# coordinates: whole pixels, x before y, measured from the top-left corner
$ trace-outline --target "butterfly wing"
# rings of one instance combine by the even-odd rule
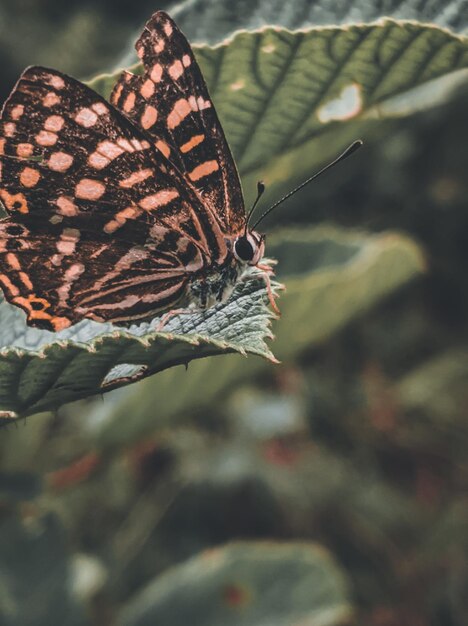
[[[183,294],[190,273],[210,263],[212,258],[223,259],[227,252],[222,232],[213,226],[210,214],[176,168],[153,145],[142,129],[137,128],[121,113],[85,85],[59,72],[33,66],[25,71],[2,110],[0,125],[0,198],[9,216],[0,222],[0,283],[8,300],[26,310],[29,324],[58,330],[87,317],[98,320],[127,321],[148,316],[175,303]]]
[[[226,234],[233,235],[240,233],[245,227],[245,211],[241,187],[235,164],[201,72],[188,42],[176,25],[166,13],[159,11],[152,16],[136,44],[137,53],[144,65],[144,76],[137,76],[125,71],[113,90],[110,101],[130,119],[141,126],[152,138],[157,148],[173,162],[196,190]]]

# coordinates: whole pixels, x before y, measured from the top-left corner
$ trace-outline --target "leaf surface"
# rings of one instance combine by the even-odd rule
[[[307,349],[324,341],[357,316],[368,310],[383,298],[425,271],[425,262],[421,249],[408,237],[395,233],[373,235],[360,231],[351,231],[329,226],[308,229],[280,231],[268,240],[268,250],[280,260],[277,267],[279,279],[287,286],[279,301],[282,317],[274,323],[275,353],[282,361],[291,362]],[[257,358],[246,360],[230,354],[221,361],[210,359],[189,365],[188,373],[177,367],[134,387],[125,398],[119,398],[116,407],[109,403],[106,415],[101,414],[101,424],[97,433],[98,445],[103,447],[123,445],[139,439],[152,430],[170,425],[178,414],[190,416],[196,411],[204,409],[240,384],[268,371],[268,365]]]
[[[120,626],[148,626],[152,624],[215,626],[222,624],[226,626],[293,626],[299,624],[314,624],[322,626],[334,626],[342,623],[351,613],[348,591],[342,573],[325,550],[312,544],[302,543],[281,544],[269,543],[236,543],[229,546],[209,551],[187,561],[158,578],[145,589],[124,609]]]

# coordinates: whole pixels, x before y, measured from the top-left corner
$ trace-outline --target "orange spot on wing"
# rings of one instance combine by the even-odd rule
[[[153,175],[153,171],[150,169],[146,169],[135,172],[128,177],[124,179],[119,182],[119,186],[123,188],[130,188],[136,184],[145,180],[149,177]]]
[[[8,122],[4,124],[4,132],[5,136],[10,138],[13,137],[16,131],[16,124],[12,122]]]
[[[156,40],[153,46],[153,48],[156,54],[158,54],[162,52],[164,50],[165,46],[165,42],[163,38],[161,38]]]
[[[122,138],[117,140],[117,144],[109,141],[105,141],[98,145],[98,150],[107,157],[111,160],[118,157],[125,151],[133,152],[134,148],[128,140]]]
[[[155,145],[158,150],[167,158],[168,158],[171,152],[170,148],[167,144],[167,143],[161,140],[158,140]]]
[[[17,155],[21,157],[26,158],[32,155],[34,150],[34,148],[32,144],[28,143],[19,143],[17,147]]]
[[[67,318],[54,316],[55,317],[50,317],[50,322],[56,332],[58,332],[72,325],[72,321]]]
[[[44,130],[41,130],[36,136],[36,142],[40,145],[48,147],[54,145],[57,141],[58,137],[56,133]]]
[[[158,114],[156,108],[150,105],[147,105],[144,112],[141,118],[141,123],[142,127],[146,130],[153,126],[157,119]]]
[[[40,306],[45,309],[50,307],[50,303],[44,298],[40,298],[33,294],[31,294],[26,297],[20,296],[14,298],[13,302],[18,305],[24,308],[32,314],[45,313],[44,310],[35,310],[32,305]],[[48,317],[51,316],[48,314],[44,314]]]
[[[108,110],[107,106],[103,103],[102,102],[98,102],[90,106],[98,115],[102,115],[106,114]]]
[[[14,107],[11,111],[11,117],[13,120],[17,120],[21,117],[24,112],[24,106],[20,104]]]
[[[22,193],[12,194],[3,189],[0,192],[0,198],[5,205],[8,210],[13,210],[18,211],[22,213],[28,213],[29,211],[27,201],[25,197]]]
[[[125,151],[130,152],[134,152],[134,148],[130,142],[127,139],[123,138],[119,138],[116,143]]]
[[[141,213],[141,209],[137,207],[127,207],[121,211],[116,214],[114,219],[108,222],[104,226],[104,231],[109,234],[113,233],[125,224],[128,219],[134,219]]]
[[[76,195],[78,198],[90,200],[97,200],[104,194],[106,189],[104,184],[97,180],[88,179],[84,178],[76,185]]]
[[[157,83],[161,81],[163,73],[163,68],[161,64],[155,64],[152,69],[150,75],[150,79],[155,83]]]
[[[7,290],[11,296],[15,296],[19,295],[20,291],[11,281],[7,276],[2,274],[1,276],[0,274],[0,284],[1,284],[3,288]]]
[[[64,196],[60,196],[56,201],[59,211],[61,215],[70,217],[74,216],[78,214],[78,207],[68,198]]]
[[[75,117],[75,121],[80,125],[86,128],[92,127],[97,121],[98,117],[96,113],[92,109],[85,107],[80,110]]]
[[[125,101],[123,105],[123,110],[128,113],[129,112],[134,108],[135,104],[136,96],[134,92],[130,92],[125,100]]]
[[[47,299],[38,297],[34,294],[31,294],[26,297],[20,296],[13,297],[12,301],[15,305],[19,306],[27,312],[28,321],[44,320],[49,322],[56,332],[70,326],[72,322],[67,318],[63,317],[53,316],[45,310],[50,308],[51,304]]]
[[[33,288],[33,286],[30,280],[28,275],[24,272],[19,272],[19,277],[20,279],[28,290],[32,290]]]
[[[30,188],[34,187],[38,182],[40,178],[40,172],[30,167],[25,167],[20,175],[20,183],[24,186]]]
[[[59,90],[64,88],[65,87],[65,83],[63,79],[59,76],[55,75],[51,75],[48,82],[54,88]]]
[[[209,100],[204,100],[202,96],[201,96],[197,98],[197,106],[199,110],[203,110],[209,108],[211,108],[211,101]]]
[[[61,130],[65,122],[64,118],[59,115],[52,115],[45,120],[44,125],[45,130],[50,131],[57,132]]]
[[[123,86],[120,82],[113,92],[111,100],[113,104],[117,104],[119,100],[122,93],[123,87]]]
[[[105,167],[114,159],[121,155],[127,149],[109,140],[106,140],[99,143],[96,149],[96,151],[91,154],[88,161],[91,166],[97,169],[101,169]],[[133,151],[133,148],[129,142],[127,143]]]
[[[147,79],[143,84],[140,90],[141,95],[146,99],[150,98],[154,93],[155,89],[155,85],[153,81],[151,79]]]
[[[169,74],[173,80],[177,80],[184,72],[184,67],[181,61],[177,60],[173,62],[173,63],[169,68]]]
[[[8,264],[13,270],[17,271],[21,270],[21,266],[18,259],[16,255],[12,253],[7,253],[5,258]]]
[[[167,121],[168,128],[171,130],[177,127],[192,111],[189,101],[186,99],[179,99],[175,104],[171,112],[168,116]]]
[[[42,103],[44,107],[51,107],[60,103],[61,99],[58,95],[53,92],[48,92],[44,97],[42,101]]]
[[[109,165],[110,161],[107,157],[103,156],[100,152],[96,151],[89,156],[88,161],[89,165],[95,169],[102,169],[108,165]]]
[[[199,135],[196,135],[192,137],[189,141],[180,146],[180,148],[181,152],[186,153],[190,151],[195,147],[204,141],[205,137],[204,133]]]
[[[54,171],[63,172],[70,168],[73,162],[73,158],[71,155],[61,151],[57,152],[54,152],[50,157],[48,161],[48,167]]]
[[[219,169],[219,165],[217,161],[211,160],[212,161],[207,161],[198,166],[193,170],[189,173],[189,177],[192,181],[196,181],[218,170]]]
[[[168,204],[175,198],[179,197],[179,193],[175,190],[169,190],[163,190],[151,195],[147,196],[140,201],[139,204],[144,210],[151,210]]]

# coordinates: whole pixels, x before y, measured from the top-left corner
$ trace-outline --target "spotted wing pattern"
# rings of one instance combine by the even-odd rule
[[[135,47],[144,67],[144,73],[141,77],[125,71],[115,87],[111,96],[111,102],[122,110],[125,115],[145,130],[151,137],[156,147],[184,173],[189,183],[195,188],[222,228],[223,232],[231,235],[240,233],[245,227],[245,212],[241,187],[235,164],[201,72],[188,42],[171,18],[165,12],[156,12],[149,21]]]
[[[210,212],[174,165],[154,145],[151,137],[93,91],[81,83],[56,71],[33,66],[25,71],[2,109],[0,123],[0,198],[9,216],[0,221],[0,284],[8,300],[26,311],[29,324],[58,331],[86,317],[100,321],[111,320],[117,323],[145,317],[172,306],[184,293],[190,273],[215,262],[222,262],[227,254],[225,241]]]

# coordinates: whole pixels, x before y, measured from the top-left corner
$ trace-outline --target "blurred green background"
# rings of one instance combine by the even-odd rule
[[[468,226],[466,165],[468,156],[468,83],[459,52],[449,62],[460,71],[449,85],[440,82],[394,106],[393,113],[362,116],[351,122],[332,122],[329,133],[311,135],[312,161],[303,162],[303,153],[290,151],[286,168],[275,182],[280,161],[262,162],[272,200],[300,180],[304,172],[359,135],[366,141],[364,149],[273,213],[265,225],[271,244],[268,253],[279,258],[278,275],[286,284],[282,319],[272,327],[279,339],[270,346],[282,362],[276,366],[257,357],[223,356],[166,371],[137,384],[26,419],[0,431],[0,623],[15,626],[43,624],[157,625],[198,624],[409,626],[462,626],[468,624],[468,433],[466,415],[468,407]],[[133,63],[132,45],[142,25],[155,9],[170,9],[171,3],[109,1],[3,0],[0,6],[0,98],[3,102],[26,64],[46,64],[83,79]],[[383,15],[435,23],[455,31],[464,47],[467,9],[464,1],[417,6],[416,2],[365,3],[260,2],[194,0],[171,11],[190,40],[216,42],[240,28],[268,23],[291,27],[370,22]],[[236,154],[237,138],[218,82],[220,115]],[[440,52],[422,49],[414,62],[425,71]],[[246,196],[251,197],[256,171],[245,166]],[[396,36],[394,65],[411,47],[405,44],[399,52]],[[210,72],[210,53],[202,50],[199,59]],[[355,65],[342,83],[352,80]]]

